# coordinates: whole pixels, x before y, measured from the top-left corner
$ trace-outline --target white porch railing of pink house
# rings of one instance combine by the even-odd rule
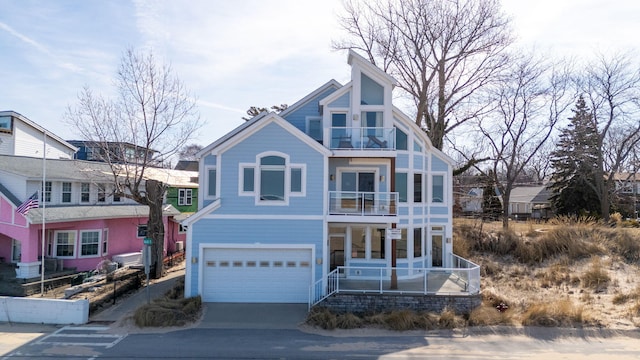
[[[419,268],[385,267],[381,268],[352,266],[339,266],[328,274],[327,279],[321,279],[310,287],[309,302],[309,309],[333,294],[346,293],[373,294],[371,293],[386,294],[441,295],[474,295],[480,292],[480,268],[477,264],[453,254],[453,268]],[[397,286],[391,289],[391,280],[393,271],[397,272]]]

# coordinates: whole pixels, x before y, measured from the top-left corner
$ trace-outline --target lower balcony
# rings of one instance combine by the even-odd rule
[[[310,306],[314,306],[330,296],[336,294],[374,294],[423,295],[455,295],[459,296],[480,294],[480,266],[459,256],[453,255],[454,267],[450,268],[413,268],[383,267],[379,268],[351,266],[339,266],[327,275],[327,279],[319,280],[310,290]]]
[[[397,212],[398,192],[364,192],[342,191],[329,191],[329,215],[345,215],[368,216],[396,216]]]

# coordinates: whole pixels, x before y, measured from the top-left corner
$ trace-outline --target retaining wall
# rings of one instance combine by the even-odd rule
[[[84,324],[88,322],[89,306],[89,301],[85,299],[73,300],[49,299],[32,298],[4,297],[0,296],[0,322],[30,323],[43,324]]]
[[[394,310],[404,309],[408,309],[416,311],[427,311],[439,313],[446,308],[450,308],[459,314],[468,314],[482,303],[481,295],[417,295],[395,294],[354,294],[336,293],[315,306],[325,307],[336,313],[376,313]]]

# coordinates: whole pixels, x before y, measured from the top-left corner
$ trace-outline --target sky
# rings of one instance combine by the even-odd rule
[[[343,6],[340,0],[57,0],[0,0],[0,110],[14,110],[64,139],[78,139],[80,135],[62,121],[66,108],[77,104],[77,96],[84,86],[106,96],[114,94],[112,83],[123,52],[128,48],[151,49],[162,61],[171,65],[174,72],[196,97],[200,115],[205,125],[192,142],[206,146],[244,122],[242,118],[251,105],[266,107],[277,104],[292,104],[331,79],[344,84],[350,80],[346,51],[332,51],[331,40],[338,40],[344,35],[336,23]],[[605,54],[636,49],[640,32],[640,0],[502,0],[503,10],[511,19],[518,46],[526,48],[532,47],[551,56],[569,56],[579,59],[588,59],[598,52]]]

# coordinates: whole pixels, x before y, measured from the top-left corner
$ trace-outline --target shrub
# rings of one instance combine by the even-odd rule
[[[483,305],[473,310],[469,316],[468,322],[470,326],[480,326],[503,325],[512,325],[513,321],[513,312],[509,310],[503,311],[499,311],[496,307]]]
[[[581,281],[584,287],[593,288],[591,289],[600,290],[606,288],[610,280],[608,273],[602,267],[599,258],[594,257],[591,263],[591,267],[584,273],[583,273]]]
[[[444,329],[452,329],[462,327],[466,324],[462,317],[455,314],[455,311],[449,308],[445,308],[440,315],[440,318],[438,322],[439,328]]]
[[[410,330],[415,329],[415,324],[417,321],[415,312],[408,310],[394,310],[389,313],[386,318],[386,324],[388,328],[399,331]]]
[[[547,327],[566,326],[573,326],[579,324],[585,324],[590,322],[590,318],[586,314],[581,306],[576,306],[568,299],[563,299],[552,303],[540,303],[532,305],[528,308],[522,316],[522,325],[529,326],[543,326]]]
[[[158,327],[181,326],[196,319],[200,312],[201,306],[201,298],[199,296],[191,298],[171,300],[169,299],[159,299],[150,304],[144,305],[137,309],[134,315],[135,324],[140,327]]]
[[[306,323],[313,326],[320,327],[327,330],[334,330],[337,326],[337,316],[328,309],[320,307],[316,307],[311,310],[306,319]]]
[[[345,314],[341,314],[336,317],[336,327],[342,329],[350,329],[359,328],[363,325],[363,320],[359,317],[351,313],[347,313]]]

